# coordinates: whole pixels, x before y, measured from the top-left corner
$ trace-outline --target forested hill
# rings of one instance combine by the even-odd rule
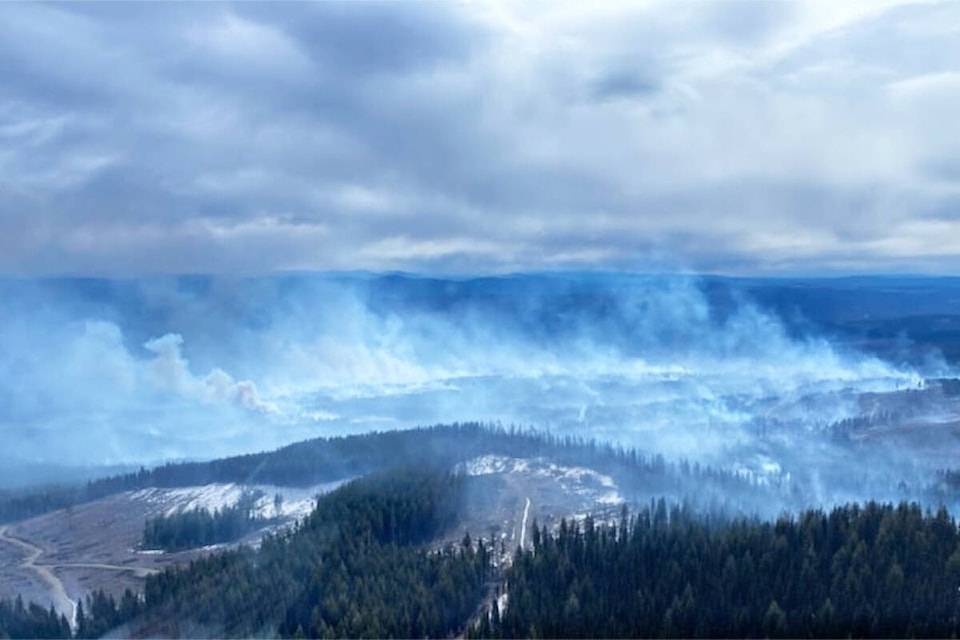
[[[13,521],[124,491],[153,487],[198,486],[216,482],[249,484],[258,483],[285,486],[303,486],[361,476],[376,470],[403,463],[447,467],[480,451],[501,450],[534,451],[555,441],[540,434],[489,427],[474,423],[435,426],[403,431],[373,432],[365,434],[313,439],[289,445],[273,451],[234,456],[210,461],[169,463],[155,468],[93,480],[82,485],[39,487],[0,491],[0,523]]]
[[[712,524],[699,515],[677,508],[669,509],[662,501],[655,510],[646,510],[616,526],[562,523],[556,533],[542,529],[533,538],[534,548],[518,554],[508,578],[509,604],[504,612],[497,611],[473,633],[494,638],[527,637],[689,637],[741,638],[776,637],[956,637],[960,631],[960,537],[956,522],[943,510],[925,513],[915,505],[851,505],[767,522],[738,520]]]
[[[133,612],[111,604],[79,619],[79,636],[95,637],[122,624],[121,634],[136,637],[155,636],[248,637],[252,636],[369,637],[450,637],[465,630],[465,624],[478,604],[490,567],[489,545],[466,543],[436,552],[427,545],[456,523],[463,503],[464,477],[441,472],[406,467],[358,479],[319,499],[315,511],[293,530],[266,538],[258,550],[244,549],[220,553],[147,578],[144,602]]]
[[[156,468],[92,481],[80,486],[58,486],[0,491],[0,523],[14,521],[125,491],[154,487],[198,486],[213,483],[264,484],[306,487],[320,483],[356,477],[398,465],[445,469],[482,455],[501,455],[517,457],[546,456],[558,463],[597,467],[623,481],[627,491],[633,484],[642,485],[644,493],[677,495],[686,492],[690,479],[707,478],[714,490],[734,496],[752,490],[742,479],[728,472],[688,464],[666,462],[663,457],[569,436],[560,437],[542,432],[473,423],[456,423],[401,431],[391,431],[309,440],[268,452],[237,456],[205,462],[170,463]]]
[[[631,516],[625,507],[618,524],[561,521],[552,529],[533,525],[532,548],[519,550],[504,574],[492,560],[496,552],[489,540],[467,536],[440,549],[430,544],[459,520],[465,476],[404,467],[358,479],[319,499],[314,512],[294,529],[265,539],[261,547],[221,552],[147,578],[144,599],[126,595],[119,603],[100,592],[90,595],[79,612],[75,637],[99,637],[105,633],[127,637],[452,637],[459,634],[495,637],[955,637],[960,631],[960,531],[945,509],[927,513],[915,505],[851,505],[771,520],[712,517],[661,501]],[[71,637],[65,619],[32,605],[0,602],[0,636]],[[483,607],[485,595],[500,592],[507,597],[493,600],[489,613]]]
[[[216,553],[147,578],[143,598],[127,592],[118,604],[113,597],[97,591],[79,605],[74,635],[63,617],[29,603],[0,601],[0,637],[64,637],[95,638],[109,632],[122,637],[269,637],[282,636],[341,637],[448,637],[461,632],[478,604],[491,567],[489,547],[469,541],[437,551],[428,545],[456,523],[463,500],[464,477],[432,470],[404,467],[355,480],[319,499],[313,512],[294,528],[265,538],[257,551],[248,547]]]

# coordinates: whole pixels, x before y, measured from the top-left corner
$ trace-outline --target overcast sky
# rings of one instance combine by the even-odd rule
[[[766,2],[538,3],[0,3],[0,274],[71,274],[124,276],[176,272],[259,274],[279,271],[360,269],[463,273],[570,268],[650,269],[654,266],[725,273],[960,272],[960,2],[907,4],[826,0],[818,3]]]

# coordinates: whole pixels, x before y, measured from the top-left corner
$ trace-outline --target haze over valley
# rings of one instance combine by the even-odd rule
[[[0,3],[0,640],[10,637],[957,637],[960,633],[960,168],[960,3],[870,1],[517,3],[255,2],[79,2]]]
[[[870,345],[855,328],[845,331],[803,316],[838,289],[832,281],[810,281],[801,307],[789,300],[794,283],[765,284],[765,290],[748,281],[620,274],[549,274],[450,280],[398,275],[309,275],[246,279],[207,277],[159,278],[129,281],[85,280],[5,281],[1,340],[8,356],[3,374],[6,467],[15,469],[36,464],[78,466],[158,464],[170,460],[204,459],[267,449],[305,438],[405,428],[462,420],[515,426],[613,443],[750,474],[801,477],[848,454],[852,473],[863,464],[835,432],[847,425],[864,423],[856,446],[876,456],[893,456],[903,480],[912,481],[916,467],[932,470],[951,466],[933,423],[948,431],[959,416],[951,396],[929,381],[950,377],[954,366],[941,354],[939,341],[950,350],[954,343],[922,333],[914,340],[906,330]],[[852,292],[829,320],[849,321],[849,312],[894,286],[937,303],[931,313],[955,314],[960,288],[953,280],[927,282],[933,290],[881,279]],[[929,439],[905,455],[894,427],[908,425]],[[774,290],[793,315],[751,297]]]

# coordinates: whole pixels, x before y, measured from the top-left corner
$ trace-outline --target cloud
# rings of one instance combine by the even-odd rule
[[[380,269],[486,271],[595,266],[641,268],[662,256],[695,269],[759,272],[809,272],[911,270],[956,271],[960,258],[937,238],[960,233],[960,222],[941,215],[958,196],[949,158],[960,142],[952,120],[960,106],[956,3],[636,3],[527,5],[491,2],[459,5],[296,3],[272,6],[243,3],[101,5],[97,3],[11,4],[0,6],[0,55],[10,62],[0,72],[0,272],[11,274],[259,273],[293,269]],[[923,220],[941,220],[935,234]]]

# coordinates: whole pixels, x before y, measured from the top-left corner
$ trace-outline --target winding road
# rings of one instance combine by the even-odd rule
[[[13,535],[6,526],[0,526],[0,541],[5,541],[25,551],[27,555],[17,566],[34,572],[46,586],[57,611],[68,615],[72,628],[76,628],[77,603],[69,597],[62,582],[53,570],[59,568],[80,568],[132,572],[139,577],[157,573],[157,569],[133,566],[127,566],[93,563],[70,563],[38,564],[37,562],[44,552],[42,548],[25,539]]]
[[[40,565],[36,564],[37,559],[43,554],[43,549],[26,540],[14,536],[8,531],[8,527],[2,526],[0,530],[0,538],[22,549],[27,552],[27,557],[18,565],[22,568],[34,571],[39,577],[42,582],[46,585],[53,600],[55,609],[65,614],[69,612],[68,618],[71,622],[71,627],[76,628],[77,603],[68,596],[61,580],[54,574],[50,565]]]

